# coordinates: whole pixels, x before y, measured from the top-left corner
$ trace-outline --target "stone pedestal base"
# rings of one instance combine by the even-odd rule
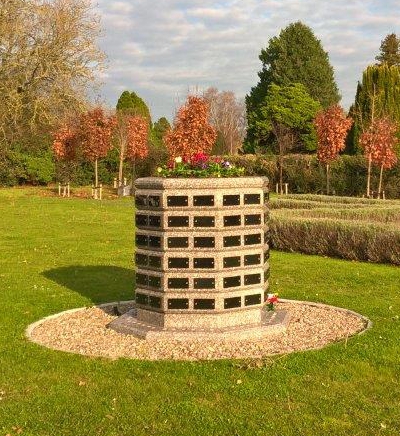
[[[283,310],[266,312],[265,310],[259,309],[259,316],[260,322],[254,324],[250,324],[238,326],[226,326],[222,327],[214,326],[202,326],[180,327],[158,326],[138,319],[137,309],[132,309],[110,323],[108,327],[120,333],[133,335],[137,337],[149,340],[167,339],[188,340],[202,340],[206,339],[221,340],[232,340],[257,339],[267,337],[272,334],[284,332],[289,321],[289,316],[287,312]]]

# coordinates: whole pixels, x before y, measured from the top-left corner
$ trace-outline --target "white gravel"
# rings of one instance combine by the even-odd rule
[[[290,320],[285,333],[274,333],[267,339],[232,341],[234,340],[214,341],[145,340],[122,334],[106,328],[107,324],[117,317],[106,314],[104,309],[96,307],[64,312],[56,316],[45,319],[28,328],[27,335],[32,341],[50,348],[90,356],[99,356],[114,359],[122,357],[135,359],[148,360],[170,359],[175,360],[206,360],[230,358],[238,359],[247,358],[261,358],[266,356],[319,348],[336,341],[344,340],[368,327],[368,320],[353,312],[330,306],[291,301],[277,303],[277,309],[289,310]]]

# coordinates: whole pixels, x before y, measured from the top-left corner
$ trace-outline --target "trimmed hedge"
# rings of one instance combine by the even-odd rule
[[[270,232],[271,236],[271,246],[279,250],[300,252],[362,261],[367,261],[400,265],[400,201],[392,200],[379,200],[343,197],[333,197],[313,195],[292,195],[288,196],[273,197],[270,202],[271,210]]]
[[[279,250],[343,258],[353,260],[395,264],[400,266],[400,230],[377,224],[353,223],[348,221],[324,219],[279,216],[271,218],[270,226],[271,242],[272,247]]]
[[[315,155],[286,155],[284,159],[283,172],[284,182],[289,184],[289,192],[298,194],[307,193],[322,194],[326,192],[326,178],[325,167],[318,162]],[[331,190],[335,195],[344,196],[364,196],[366,189],[367,167],[365,158],[361,155],[352,156],[348,155],[342,155],[331,164]],[[244,167],[248,175],[261,175],[269,177],[271,184],[271,191],[274,191],[279,178],[277,156],[273,155],[240,155],[227,157],[230,162]],[[392,170],[384,171],[383,189],[387,198],[400,198],[400,164],[397,164]],[[379,179],[379,169],[373,167],[371,185],[373,190],[377,190]]]

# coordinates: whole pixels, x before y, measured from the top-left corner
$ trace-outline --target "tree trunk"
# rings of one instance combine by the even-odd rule
[[[370,196],[370,183],[371,175],[372,157],[370,153],[368,156],[368,165],[367,182],[367,186],[366,195],[368,199]]]
[[[282,155],[280,155],[279,160],[279,189],[281,196],[283,193],[283,159]]]
[[[326,187],[327,195],[331,194],[330,193],[330,166],[327,162],[326,167]]]
[[[123,183],[123,170],[124,156],[121,148],[119,158],[119,164],[118,181],[118,187],[122,185]]]
[[[383,164],[381,164],[380,172],[379,185],[378,190],[378,194],[379,198],[382,198],[382,187],[383,171]]]
[[[97,188],[99,184],[98,181],[98,159],[96,159],[95,162],[95,188]]]

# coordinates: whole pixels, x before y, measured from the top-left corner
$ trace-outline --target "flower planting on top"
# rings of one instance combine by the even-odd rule
[[[233,165],[230,162],[219,157],[211,157],[203,153],[197,153],[188,158],[179,156],[174,159],[175,160],[168,165],[157,168],[157,175],[164,177],[197,177],[201,178],[214,177],[238,177],[244,175],[244,168]]]

